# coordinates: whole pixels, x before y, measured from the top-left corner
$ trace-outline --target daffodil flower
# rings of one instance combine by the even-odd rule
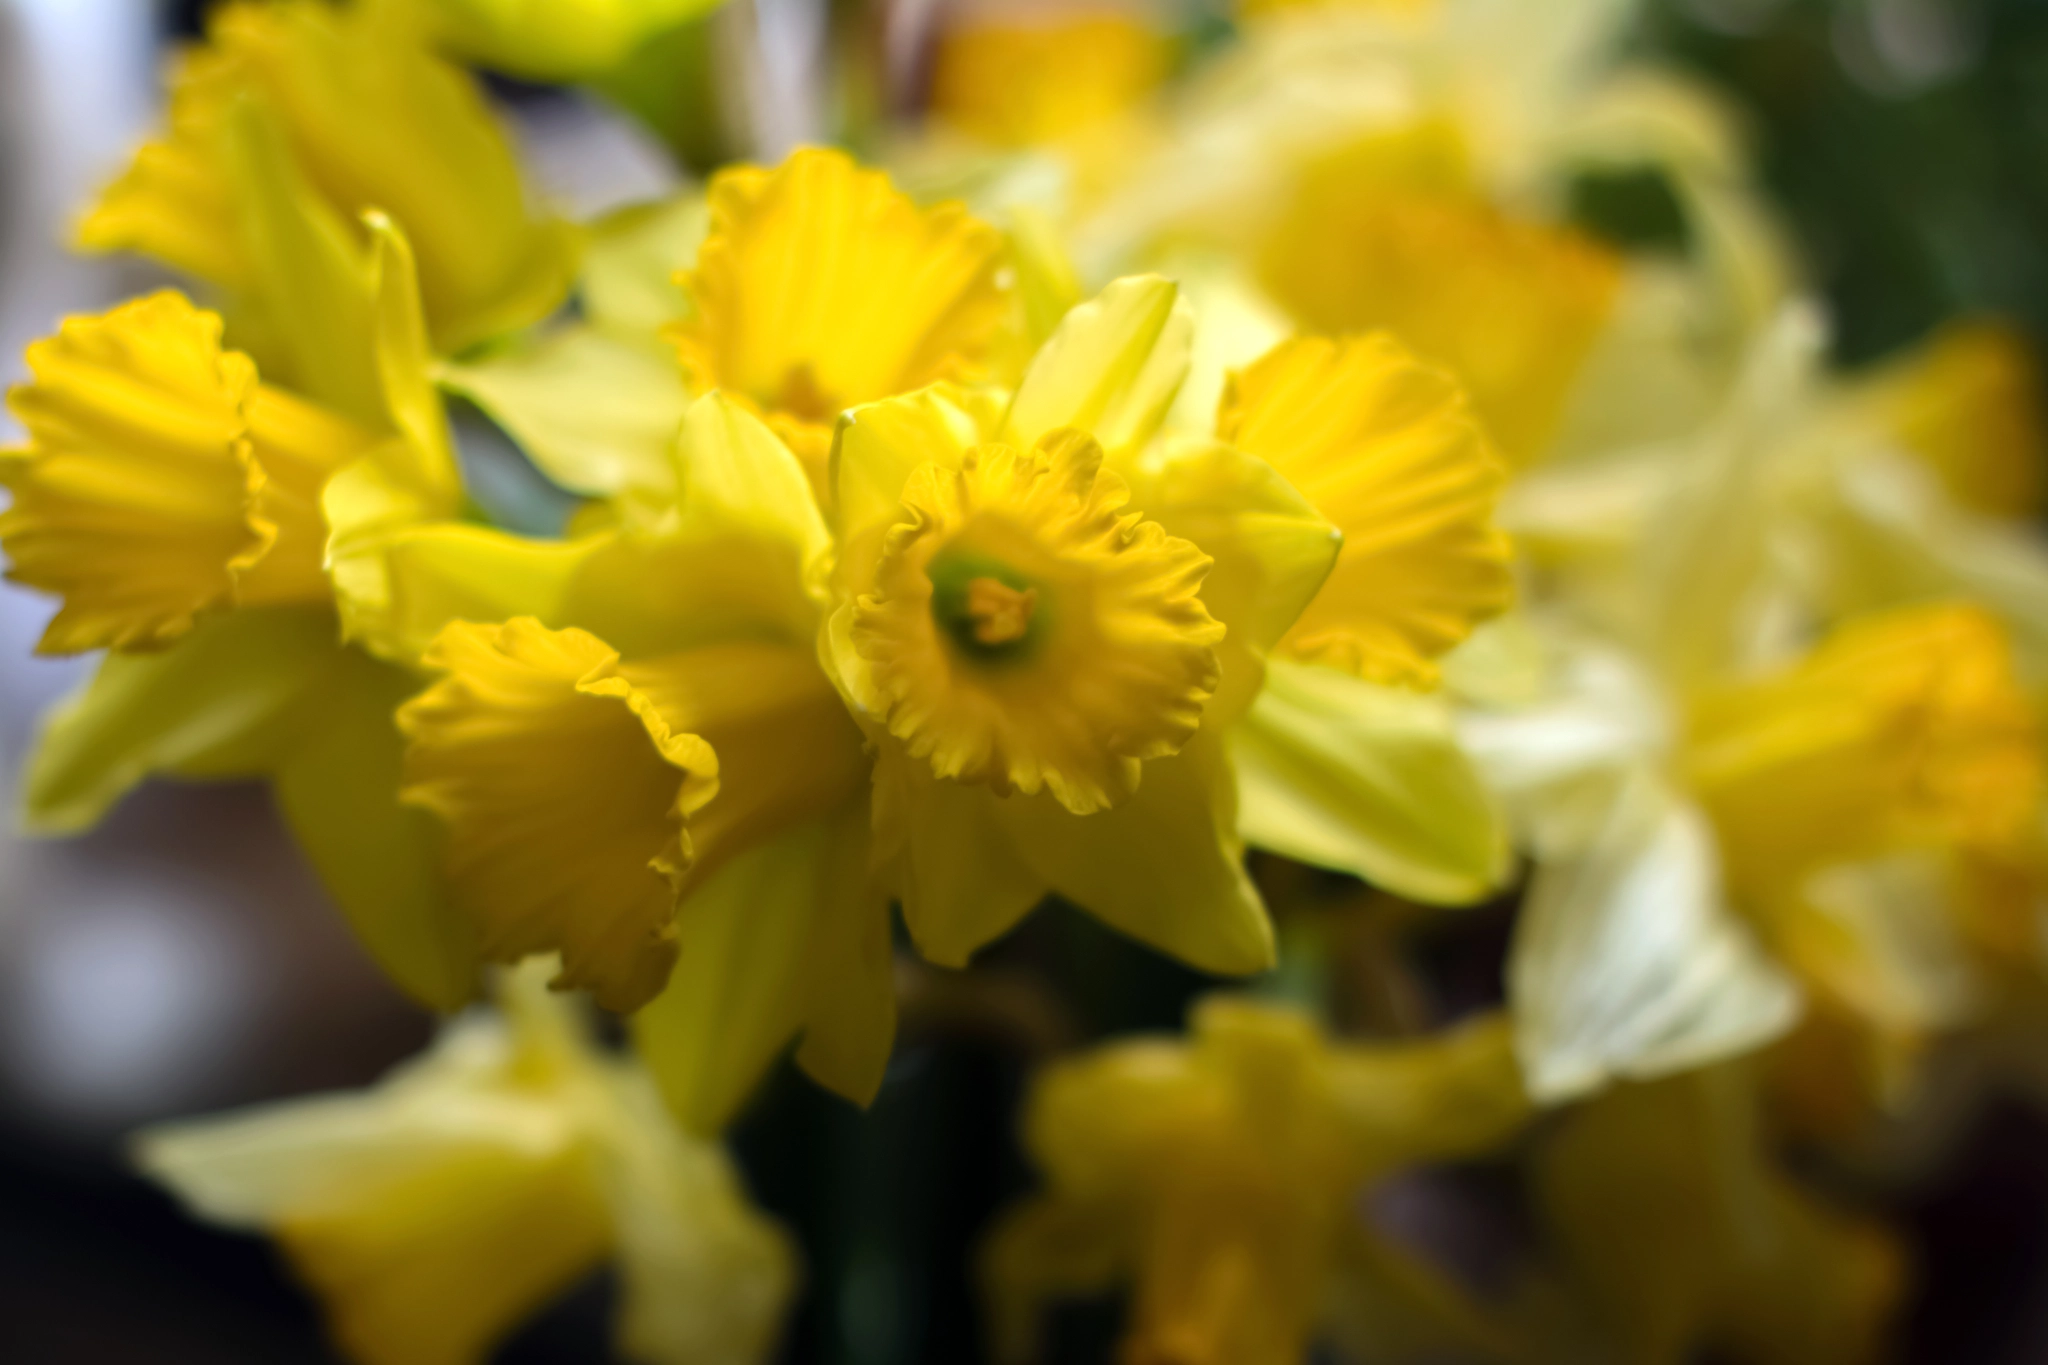
[[[1747,177],[1733,118],[1700,89],[1671,75],[1618,62],[1627,4],[1498,7],[1483,0],[1285,4],[1247,24],[1243,40],[1192,78],[1167,127],[1121,167],[1110,189],[1074,217],[1074,254],[1089,270],[1111,271],[1199,241],[1225,250],[1302,328],[1330,333],[1388,330],[1421,356],[1457,374],[1505,456],[1514,467],[1679,433],[1710,412],[1786,290],[1785,252]],[[1624,252],[1575,225],[1559,209],[1580,174],[1653,174],[1668,186],[1686,238],[1680,253]]]
[[[337,1345],[360,1365],[475,1365],[525,1318],[601,1265],[616,1262],[623,1287],[615,1335],[623,1357],[650,1365],[737,1365],[769,1359],[795,1279],[794,1254],[785,1234],[752,1206],[723,1151],[677,1132],[643,1071],[599,1049],[574,1001],[549,995],[538,972],[526,971],[501,984],[497,1011],[466,1014],[447,1022],[430,1053],[399,1068],[368,1092],[288,1100],[229,1115],[160,1125],[134,1139],[136,1162],[208,1222],[272,1235],[300,1279],[321,1301]]]
[[[1512,1137],[1527,1115],[1504,1020],[1479,1021],[1438,1039],[1392,1044],[1332,1043],[1294,1011],[1214,997],[1197,1007],[1188,1038],[1127,1040],[1054,1064],[1035,1084],[1025,1116],[1026,1144],[1048,1187],[1010,1211],[993,1234],[983,1260],[1000,1356],[1018,1362],[1036,1358],[1037,1318],[1050,1301],[1131,1287],[1131,1307],[1120,1358],[1139,1361],[1290,1365],[1303,1359],[1326,1325],[1324,1314],[1347,1264],[1388,1254],[1362,1220],[1359,1201],[1378,1182],[1410,1165],[1481,1155]]]
[[[1415,710],[1379,682],[1429,683],[1433,658],[1506,600],[1506,547],[1487,519],[1500,472],[1453,386],[1384,339],[1289,343],[1237,378],[1212,437],[1152,441],[1186,374],[1194,319],[1167,280],[1123,280],[1067,317],[1006,406],[940,389],[851,411],[834,452],[838,595],[825,650],[839,686],[877,745],[878,816],[884,848],[897,851],[906,918],[928,957],[960,963],[1053,890],[1137,937],[1213,972],[1257,971],[1270,960],[1270,929],[1238,866],[1240,828],[1348,869],[1367,864],[1430,899],[1476,899],[1502,862],[1486,799],[1449,738],[1448,715]],[[1257,769],[1262,803],[1241,827],[1231,821],[1233,754]],[[1418,789],[1446,796],[1443,841],[1410,838]],[[1337,661],[1344,669],[1289,666],[1288,656]]]
[[[231,130],[238,105],[253,104],[278,126],[291,158],[346,232],[368,211],[384,212],[405,232],[417,255],[426,316],[437,348],[453,352],[535,321],[558,307],[570,285],[577,242],[571,227],[535,210],[509,142],[471,77],[433,54],[401,7],[365,1],[337,6],[305,0],[274,4],[245,2],[220,5],[209,18],[207,42],[182,54],[173,73],[167,127],[104,192],[78,223],[77,238],[87,250],[135,250],[213,284],[270,315],[271,327],[292,326],[283,301],[261,291],[258,276],[269,242],[246,217],[234,186],[240,172]]]
[[[1042,16],[1015,11],[950,15],[940,32],[934,59],[930,113],[951,132],[993,147],[1013,149],[1058,145],[1079,158],[1095,154],[1088,144],[1112,139],[1108,126],[1152,96],[1168,74],[1173,54],[1170,35],[1142,17],[1112,5],[1064,8]]]
[[[1874,897],[1857,880],[1903,854],[1954,856],[2023,844],[2038,817],[2042,775],[2038,735],[1997,622],[1969,606],[1936,606],[1884,612],[1844,625],[1807,654],[1751,678],[1708,681],[1669,694],[1621,652],[1589,643],[1564,646],[1546,697],[1524,706],[1475,711],[1464,733],[1520,816],[1538,863],[1508,969],[1523,1059],[1538,1098],[1565,1099],[1616,1078],[1656,1076],[1752,1049],[1783,1035],[1798,1016],[1798,988],[1840,994],[1845,981],[1874,982],[1878,965],[1909,974],[1916,963],[1891,948],[1930,934],[1953,941],[1956,930],[1911,898]],[[1899,1018],[1912,993],[1871,1011],[1880,1022]],[[1918,965],[1937,974],[1942,955],[1921,953]],[[1923,1028],[1954,1021],[1952,1015],[1917,1019]]]
[[[1881,1358],[1906,1287],[1905,1257],[1893,1238],[1876,1224],[1831,1206],[1792,1180],[1773,1160],[1753,1073],[1737,1063],[1616,1089],[1565,1115],[1557,1128],[1535,1144],[1533,1202],[1540,1226],[1562,1256],[1567,1286],[1585,1302],[1602,1348],[1632,1365],[1677,1365],[1713,1348],[1768,1365],[1855,1365]]]
[[[695,392],[725,391],[754,403],[780,437],[821,477],[834,421],[842,410],[938,382],[981,379],[1012,305],[998,278],[1004,251],[1002,235],[955,203],[922,210],[877,170],[865,169],[837,150],[805,148],[774,169],[740,165],[720,172],[708,187],[709,227],[694,264],[680,279],[691,310],[669,333]]]
[[[237,154],[236,210],[262,229],[268,249],[254,265],[261,292],[291,324],[269,341],[291,383],[275,382],[245,353],[223,344],[223,319],[167,292],[78,320],[32,348],[32,379],[9,398],[30,439],[1,462],[14,500],[0,527],[14,578],[62,599],[43,646],[47,650],[108,649],[91,683],[48,715],[24,773],[30,827],[58,834],[90,827],[129,789],[149,776],[271,778],[285,817],[371,953],[406,990],[429,1004],[452,1008],[470,995],[476,967],[465,927],[446,910],[430,819],[395,803],[400,748],[390,709],[418,685],[412,675],[343,644],[329,575],[354,569],[377,520],[452,516],[461,508],[461,483],[430,379],[411,252],[403,233],[380,215],[365,219],[360,248],[307,186],[256,110],[238,108],[223,133]],[[357,526],[335,516],[336,488],[370,479],[393,494]]]

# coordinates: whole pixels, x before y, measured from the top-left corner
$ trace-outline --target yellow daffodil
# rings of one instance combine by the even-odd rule
[[[1076,217],[1074,254],[1087,268],[1107,272],[1200,242],[1229,254],[1304,328],[1333,333],[1381,329],[1457,375],[1514,467],[1683,433],[1713,407],[1784,292],[1784,253],[1751,188],[1733,118],[1690,83],[1617,62],[1626,5],[1501,7],[1478,1],[1295,4],[1246,26],[1244,40],[1195,76],[1165,129],[1122,168],[1113,187]],[[1683,242],[1669,251],[1620,251],[1561,214],[1580,176],[1641,175],[1669,189]]]
[[[1478,409],[1503,448],[1525,463],[1548,448],[1577,380],[1612,313],[1623,274],[1617,254],[1573,229],[1510,218],[1460,182],[1456,134],[1426,123],[1412,132],[1372,138],[1309,167],[1264,249],[1262,275],[1273,296],[1307,327],[1329,332],[1387,329],[1431,360],[1446,365],[1468,385]]]
[[[750,1205],[724,1153],[675,1131],[642,1071],[599,1050],[572,1002],[548,996],[537,973],[526,971],[500,988],[501,1013],[463,1016],[446,1025],[431,1052],[395,1071],[370,1092],[290,1100],[246,1112],[159,1126],[136,1138],[136,1160],[203,1219],[274,1236],[300,1280],[322,1301],[337,1346],[359,1365],[471,1365],[485,1360],[513,1327],[604,1262],[617,1262],[623,1286],[615,1333],[622,1357],[649,1365],[734,1365],[769,1359],[796,1276],[786,1235]]]
[[[29,348],[32,382],[10,393],[10,408],[29,433],[29,445],[0,455],[0,479],[13,495],[12,506],[0,518],[0,543],[10,562],[9,578],[62,599],[39,648],[49,653],[162,648],[185,635],[203,614],[235,607],[327,601],[319,491],[329,474],[370,447],[372,437],[342,417],[259,381],[253,361],[220,345],[221,320],[167,291],[92,317],[71,318],[56,335]]]
[[[14,504],[0,521],[0,537],[18,579],[62,597],[47,649],[109,648],[89,685],[48,715],[25,767],[25,812],[32,829],[63,834],[90,827],[129,789],[149,776],[271,779],[285,818],[371,953],[405,990],[438,1008],[459,1005],[472,991],[476,961],[466,928],[446,907],[430,818],[396,804],[400,749],[390,710],[417,685],[412,675],[343,645],[328,573],[357,562],[335,515],[336,488],[367,480],[390,492],[377,517],[449,517],[460,507],[462,488],[431,382],[411,254],[403,234],[376,214],[363,222],[364,246],[342,231],[259,121],[236,113],[223,132],[237,152],[236,202],[269,243],[251,275],[286,327],[268,338],[292,383],[271,382],[246,355],[221,345],[222,319],[165,293],[77,320],[34,348],[33,380],[12,395],[30,442],[4,458]]]
[[[438,348],[453,351],[542,318],[561,303],[569,287],[575,252],[574,233],[532,205],[508,140],[472,79],[432,54],[401,11],[387,4],[229,3],[212,11],[206,43],[184,52],[174,70],[167,128],[101,196],[78,224],[78,239],[88,250],[138,250],[235,293],[248,293],[269,242],[232,187],[240,170],[230,128],[239,105],[253,102],[280,130],[294,162],[348,232],[364,211],[383,211],[405,231],[417,254],[426,313]],[[258,295],[258,309],[282,302]]]
[[[1271,951],[1263,914],[1237,867],[1225,736],[1244,726],[1243,761],[1257,768],[1261,821],[1243,826],[1391,876],[1432,899],[1476,898],[1500,865],[1484,797],[1447,742],[1449,725],[1343,677],[1299,680],[1267,721],[1253,704],[1266,677],[1294,679],[1271,654],[1301,619],[1315,619],[1307,647],[1377,679],[1428,680],[1429,661],[1505,598],[1505,546],[1486,520],[1499,472],[1452,386],[1384,341],[1291,344],[1239,379],[1215,437],[1151,441],[1186,373],[1194,319],[1166,280],[1126,279],[1069,315],[1006,406],[941,389],[852,411],[834,452],[838,603],[828,627],[827,656],[841,689],[877,745],[879,835],[898,860],[906,918],[927,955],[959,963],[1053,889],[1143,940],[1214,971],[1257,970]],[[1441,844],[1414,839],[1402,809],[1427,789],[1460,812]]]
[[[543,950],[562,954],[562,983],[589,985],[606,1006],[632,1011],[640,1047],[678,1113],[697,1131],[718,1129],[793,1038],[802,1064],[823,1083],[865,1103],[879,1084],[895,1026],[887,904],[869,871],[867,769],[861,737],[815,659],[830,538],[797,458],[743,404],[717,393],[690,406],[673,446],[665,503],[621,502],[619,517],[567,542],[531,540],[481,526],[443,521],[402,527],[379,542],[378,595],[358,604],[388,651],[420,657],[441,679],[403,708],[405,800],[445,831],[441,864],[485,958],[510,962]]]
[[[1026,1144],[1049,1186],[999,1223],[983,1261],[1003,1359],[1035,1359],[1037,1318],[1049,1301],[1131,1286],[1131,1307],[1120,1359],[1293,1365],[1315,1342],[1342,1263],[1375,1241],[1357,1203],[1376,1183],[1408,1165],[1480,1155],[1510,1138],[1527,1115],[1503,1020],[1482,1020],[1440,1039],[1398,1044],[1333,1044],[1294,1012],[1218,997],[1197,1008],[1188,1040],[1146,1039],[1118,1043],[1054,1065],[1036,1084],[1025,1118]]]
[[[775,168],[731,166],[714,177],[708,191],[710,225],[693,267],[679,278],[692,311],[670,330],[687,379],[698,394],[720,389],[750,401],[821,481],[833,422],[842,410],[942,381],[982,379],[1012,305],[998,278],[1005,250],[1001,234],[953,203],[922,209],[893,186],[885,173],[863,168],[839,151],[806,147]]]
[[[1138,105],[1163,82],[1172,55],[1167,35],[1126,9],[1069,6],[1040,15],[1019,10],[982,15],[970,11],[950,20],[940,35],[932,77],[931,112],[952,129],[992,145],[1013,148],[1033,147],[1102,132],[1104,124]]]
[[[1904,1255],[1877,1225],[1830,1206],[1797,1184],[1773,1162],[1751,1075],[1731,1066],[1616,1089],[1569,1115],[1536,1149],[1534,1193],[1541,1224],[1563,1256],[1571,1287],[1584,1298],[1604,1357],[1639,1365],[1677,1365],[1711,1349],[1763,1365],[1859,1365],[1882,1358],[1905,1285]]]
[[[1536,1094],[1565,1098],[1611,1076],[1654,1076],[1753,1048],[1785,1032],[1798,1014],[1792,976],[1868,1004],[1872,1019],[1934,1018],[1910,1002],[1924,988],[1897,975],[1915,963],[1896,948],[1932,933],[1955,939],[1952,905],[1922,900],[1923,884],[1866,884],[1874,861],[1909,855],[1970,856],[1980,848],[2019,850],[2039,817],[2042,767],[2038,736],[1997,623],[1973,607],[1938,606],[1897,611],[1846,624],[1804,657],[1758,676],[1663,694],[1620,653],[1565,644],[1549,700],[1528,709],[1475,714],[1465,733],[1522,819],[1539,863],[1509,969],[1525,1063]],[[1887,979],[1906,1000],[1895,1010],[1881,1003]],[[1925,981],[1947,969],[1924,951]]]
[[[2037,817],[2044,784],[2037,722],[2014,676],[2009,647],[1997,622],[1978,608],[1933,606],[1850,622],[1789,670],[1708,690],[1691,704],[1684,749],[1687,780],[1714,821],[1729,854],[1729,873],[1740,888],[1879,853],[1913,847],[2016,847]]]
[[[1891,363],[1862,384],[1851,400],[1870,404],[1878,421],[1932,468],[1960,507],[1994,517],[2021,518],[2037,515],[2043,497],[2042,460],[2048,448],[2048,419],[2044,419],[2039,362],[2023,335],[2008,325],[1984,319],[1950,325],[1915,353]]]

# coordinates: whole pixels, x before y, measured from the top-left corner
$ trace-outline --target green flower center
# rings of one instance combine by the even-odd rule
[[[986,555],[951,547],[934,557],[929,566],[934,619],[956,647],[971,658],[988,662],[1017,660],[1030,654],[1044,634],[1048,606],[1041,588],[1008,564]]]

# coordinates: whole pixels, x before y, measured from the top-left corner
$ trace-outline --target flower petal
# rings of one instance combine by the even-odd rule
[[[1478,901],[1501,885],[1510,866],[1505,831],[1488,793],[1460,744],[1448,707],[1434,699],[1365,683],[1337,670],[1276,660],[1252,709],[1228,735],[1238,775],[1241,831],[1248,842],[1305,862],[1350,873],[1411,899],[1440,905]]]
[[[675,959],[674,903],[692,854],[684,822],[718,790],[719,760],[703,738],[671,729],[646,694],[618,673],[616,654],[584,631],[551,632],[526,617],[499,628],[457,623],[444,630],[424,661],[449,675],[399,711],[399,726],[409,741],[403,798],[435,813],[446,826],[446,866],[456,899],[476,927],[485,959],[513,963],[532,953],[559,951],[563,956],[561,986],[589,986],[608,1009],[632,1011],[659,993]]]
[[[859,958],[822,960],[822,946],[860,939],[859,928],[840,922],[867,917],[887,929],[887,908],[867,891],[865,802],[845,812],[809,821],[740,852],[706,876],[682,898],[677,915],[678,957],[667,990],[632,1020],[636,1047],[678,1120],[690,1131],[713,1136],[727,1125],[778,1056],[806,1024],[822,981],[868,968]],[[847,1097],[865,1103],[881,1076],[875,1066],[865,1088]]]
[[[1046,798],[1006,800],[996,806],[1002,826],[1026,862],[1059,894],[1122,932],[1203,971],[1226,975],[1249,975],[1269,969],[1275,960],[1274,936],[1264,905],[1245,872],[1229,769],[1219,741],[1205,728],[1177,755],[1147,763],[1143,782],[1129,801],[1081,818]]]
[[[1027,449],[1058,428],[1074,428],[1095,437],[1114,465],[1135,455],[1161,426],[1188,372],[1195,333],[1194,313],[1174,283],[1155,275],[1116,280],[1094,299],[1073,308],[1034,359],[1019,386],[1005,421],[1005,439]]]
[[[1271,462],[1345,537],[1328,582],[1297,624],[1288,648],[1298,655],[1337,662],[1379,682],[1434,685],[1434,659],[1464,638],[1476,623],[1506,608],[1512,596],[1508,544],[1492,520],[1505,472],[1470,416],[1456,383],[1419,363],[1390,338],[1380,335],[1336,341],[1307,337],[1285,343],[1231,379],[1217,420],[1218,437]]]
[[[563,488],[595,498],[632,493],[650,497],[674,496],[671,449],[689,402],[671,357],[652,344],[636,344],[590,326],[570,326],[528,344],[441,368],[440,383],[476,403],[512,435],[542,472]]]
[[[1788,1031],[1801,1009],[1797,987],[1762,953],[1746,927],[1722,901],[1717,854],[1705,818],[1641,770],[1614,787],[1606,823],[1584,854],[1539,865],[1512,948],[1507,972],[1519,1051],[1530,1092],[1539,1102],[1554,1103],[1590,1092],[1615,1079],[1641,1079],[1666,1075],[1755,1049]]]

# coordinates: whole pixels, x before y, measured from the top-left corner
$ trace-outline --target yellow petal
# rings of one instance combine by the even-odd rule
[[[1248,842],[1315,865],[1350,873],[1406,897],[1427,903],[1462,904],[1480,900],[1500,886],[1510,867],[1506,835],[1493,802],[1460,745],[1447,706],[1402,690],[1376,687],[1331,669],[1276,660],[1251,711],[1228,734],[1238,778],[1241,830]]]
[[[1071,430],[1054,436],[1028,455],[1000,445],[975,447],[959,467],[921,466],[904,490],[904,514],[884,543],[873,591],[852,602],[850,638],[868,680],[848,690],[885,699],[877,720],[942,779],[988,784],[1000,793],[1050,791],[1067,809],[1084,814],[1129,798],[1145,761],[1176,752],[1194,731],[1219,678],[1214,647],[1224,634],[1197,596],[1210,562],[1198,550],[1123,508],[1128,496],[1122,480],[1101,470],[1101,448]]]
[[[586,1275],[604,1254],[608,1232],[583,1163],[574,1151],[532,1154],[515,1150],[480,1148],[383,1182],[373,1193],[352,1195],[342,1206],[298,1210],[279,1221],[275,1235],[298,1274],[329,1304],[331,1330],[346,1351],[366,1365],[464,1365],[479,1358],[520,1320]]]
[[[1284,343],[1229,382],[1218,420],[1218,437],[1271,462],[1345,537],[1332,575],[1295,627],[1287,646],[1299,656],[1328,660],[1380,682],[1431,686],[1436,676],[1433,660],[1510,602],[1508,547],[1492,516],[1505,473],[1470,416],[1456,384],[1415,360],[1385,335],[1341,340],[1307,338]]]
[[[515,1085],[518,1065],[538,1060],[510,1050],[497,1028],[472,1022],[445,1035],[441,1047],[366,1094],[329,1096],[152,1129],[137,1141],[138,1164],[214,1222],[273,1231],[296,1271],[324,1302],[332,1329],[351,1357],[375,1365],[465,1365],[482,1358],[515,1324],[597,1265],[612,1241],[609,1217],[573,1112],[545,1088]]]
[[[1175,284],[1154,275],[1117,280],[1091,301],[1073,308],[1032,362],[1018,388],[1005,422],[1005,439],[1026,449],[1059,428],[1072,428],[1089,434],[1102,445],[1113,465],[1134,455],[1160,428],[1188,372],[1195,328],[1193,313]]]
[[[411,997],[437,1010],[453,1010],[470,1001],[476,987],[477,957],[472,926],[455,908],[442,875],[440,833],[431,815],[399,801],[404,743],[392,717],[396,708],[419,687],[412,673],[380,663],[357,650],[343,650],[325,675],[319,690],[299,705],[294,744],[273,770],[273,796],[298,845],[378,966]]]
[[[233,605],[325,601],[318,491],[329,471],[367,446],[368,437],[342,419],[259,384],[247,357],[219,347],[220,318],[162,292],[97,317],[70,318],[56,335],[28,349],[33,381],[11,392],[10,407],[29,432],[30,444],[0,456],[0,478],[15,499],[0,519],[0,539],[12,563],[9,577],[65,599],[39,647],[47,652],[159,648],[188,632],[201,614]]]
[[[635,492],[650,497],[675,496],[671,449],[689,402],[671,357],[650,343],[638,345],[586,325],[566,328],[531,343],[440,369],[441,384],[477,404],[518,441],[522,450],[549,479],[572,492],[599,498]]]
[[[1013,798],[997,805],[1002,826],[1027,864],[1058,894],[1124,933],[1200,970],[1223,975],[1249,975],[1269,969],[1276,958],[1273,931],[1263,904],[1244,871],[1230,773],[1219,742],[1205,729],[1178,755],[1148,764],[1145,781],[1128,801],[1108,810],[1078,818],[1050,800]]]
[[[1026,147],[1059,140],[1089,130],[1135,106],[1150,94],[1166,75],[1170,54],[1167,35],[1155,27],[1120,14],[1082,12],[1043,19],[1016,17],[990,19],[956,18],[943,28],[933,62],[931,112],[961,132],[1002,147]]]
[[[964,968],[975,951],[1009,930],[1045,898],[1049,884],[1023,857],[1003,825],[1002,800],[985,788],[940,783],[927,765],[897,750],[885,750],[876,759],[875,821],[879,852],[894,866],[905,923],[922,956],[943,967]]]
[[[2044,417],[2039,361],[2023,334],[2008,325],[1986,320],[1957,323],[1942,330],[1929,343],[1868,382],[1865,398],[1902,442],[1931,465],[1960,505],[1989,515],[2014,518],[2035,516],[2043,499],[2042,458],[2048,447],[2048,417]]]
[[[677,1118],[688,1130],[710,1136],[723,1129],[810,1016],[817,982],[862,969],[859,959],[820,960],[821,945],[859,939],[838,920],[866,915],[887,928],[886,909],[866,892],[866,830],[839,817],[811,821],[748,848],[702,879],[683,900],[678,911],[679,957],[667,990],[632,1020],[636,1047]],[[865,1089],[848,1097],[864,1104],[881,1078],[876,1067]]]
[[[243,86],[239,61],[216,49],[194,45],[178,52],[170,68],[164,135],[143,144],[122,174],[104,188],[74,226],[74,239],[82,250],[98,252],[135,251],[207,281],[232,289],[247,284],[250,272],[242,249],[232,188],[220,165],[220,141],[226,118]]]
[[[658,994],[675,959],[673,902],[692,855],[684,822],[718,790],[718,759],[703,738],[672,730],[645,695],[618,673],[616,653],[581,631],[550,632],[527,618],[497,628],[457,623],[444,630],[425,662],[450,674],[399,711],[399,725],[409,742],[404,797],[440,816],[447,830],[447,869],[456,899],[478,929],[479,950],[487,960],[513,962],[535,952],[562,952],[561,986],[589,986],[608,1009],[633,1010]]]
[[[977,378],[1010,306],[995,277],[1004,250],[1001,235],[954,203],[921,210],[879,171],[864,170],[842,152],[806,147],[772,170],[748,165],[720,171],[709,188],[711,226],[693,269],[682,277],[695,313],[670,332],[695,392],[728,389],[779,419],[778,431],[810,461],[821,481],[832,421],[841,410],[946,380]]]
[[[22,775],[24,819],[33,831],[50,834],[73,833],[93,826],[130,788],[159,773],[193,778],[247,778],[270,771],[295,733],[287,721],[335,666],[341,652],[332,614],[309,608],[273,608],[208,617],[175,646],[162,652],[105,657],[91,682],[46,714]]]
[[[1737,887],[1777,887],[1817,866],[1916,846],[2014,847],[2035,819],[2044,786],[2040,742],[2032,711],[2015,678],[2005,633],[1996,620],[1975,607],[1936,605],[1872,614],[1841,627],[1808,657],[1768,677],[1727,685],[1700,696],[1692,711],[1685,761],[1692,783],[1716,823]]]
[[[1331,334],[1386,329],[1429,360],[1447,366],[1471,392],[1476,409],[1511,460],[1526,465],[1546,452],[1584,363],[1607,321],[1623,274],[1614,254],[1576,232],[1508,218],[1478,201],[1453,194],[1420,194],[1375,182],[1340,160],[1309,176],[1264,253],[1262,274],[1269,289],[1306,327]]]
[[[1264,461],[1217,442],[1169,442],[1159,459],[1147,461],[1133,476],[1133,502],[1173,535],[1192,542],[1215,561],[1202,586],[1202,601],[1228,631],[1218,651],[1223,680],[1205,711],[1208,724],[1222,725],[1244,713],[1263,683],[1266,658],[1313,600],[1337,563],[1342,535]]]
[[[1513,1025],[1505,1014],[1486,1014],[1433,1037],[1390,1043],[1332,1047],[1332,1089],[1355,1141],[1371,1153],[1374,1166],[1386,1172],[1411,1165],[1470,1159],[1498,1151],[1528,1123],[1533,1113],[1515,1057]]]
[[[297,0],[281,5],[238,3],[214,11],[205,49],[187,59],[174,84],[170,129],[86,218],[82,239],[99,249],[134,249],[188,266],[215,266],[182,246],[224,226],[217,206],[240,193],[220,142],[222,116],[237,98],[254,98],[279,120],[303,174],[344,222],[377,208],[400,222],[420,253],[424,294],[438,344],[452,351],[547,315],[565,296],[573,270],[575,238],[568,226],[532,212],[512,148],[471,78],[432,54],[386,6],[360,5],[341,9]]]
[[[990,1331],[997,1359],[1007,1365],[1027,1365],[1044,1357],[1039,1319],[1050,1304],[1061,1299],[1101,1297],[1111,1291],[1128,1273],[1132,1255],[1129,1235],[1120,1224],[1117,1208],[1054,1198],[1035,1198],[1005,1211],[983,1244],[979,1269],[992,1320]]]

